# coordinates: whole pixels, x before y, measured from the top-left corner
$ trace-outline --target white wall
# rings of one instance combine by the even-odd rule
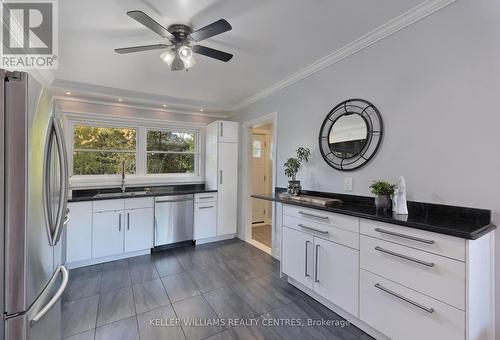
[[[242,122],[274,111],[278,111],[277,139],[278,186],[285,187],[287,181],[281,166],[297,146],[308,146],[314,151],[312,159],[298,175],[306,189],[337,192],[343,192],[343,181],[346,176],[353,177],[354,189],[352,194],[370,195],[368,187],[372,180],[381,178],[395,180],[399,174],[406,176],[410,200],[477,207],[493,210],[494,223],[500,224],[500,0],[459,0],[451,5],[415,24],[277,93],[241,110],[233,119]],[[359,170],[347,174],[328,167],[318,151],[318,133],[323,119],[336,104],[348,98],[364,98],[375,104],[380,111],[385,123],[385,135],[380,150],[371,163]],[[500,257],[497,250],[497,332],[500,331]],[[497,237],[497,249],[500,250],[500,237]]]

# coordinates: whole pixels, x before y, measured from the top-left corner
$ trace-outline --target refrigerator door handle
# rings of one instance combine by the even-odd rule
[[[66,217],[68,213],[67,204],[68,199],[69,179],[69,174],[67,153],[65,141],[63,132],[62,127],[60,123],[56,117],[52,117],[56,138],[58,145],[58,152],[60,159],[61,173],[60,200],[60,210],[58,214],[58,219],[56,222],[53,239],[55,245],[59,242],[63,227],[63,221]]]
[[[63,274],[62,275],[62,280],[61,285],[57,291],[54,295],[44,307],[37,311],[31,320],[30,319],[31,324],[38,322],[55,304],[61,297],[67,286],[69,278],[69,272],[64,266],[60,265],[57,270],[47,288],[50,289],[57,278],[59,273]]]

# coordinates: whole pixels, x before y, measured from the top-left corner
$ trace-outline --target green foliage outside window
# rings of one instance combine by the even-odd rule
[[[153,174],[176,173],[194,173],[195,169],[195,133],[180,133],[164,131],[148,131],[147,136],[147,174]]]
[[[97,127],[82,125],[75,125],[74,131],[73,175],[88,175],[117,174],[121,173],[122,161],[125,161],[125,172],[128,174],[135,174],[136,170],[136,129],[126,128],[111,128]]]

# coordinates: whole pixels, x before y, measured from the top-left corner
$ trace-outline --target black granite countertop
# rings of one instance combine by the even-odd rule
[[[72,198],[67,201],[71,202],[90,201],[111,199],[132,198],[156,196],[165,196],[202,193],[217,192],[217,190],[206,190],[204,184],[190,184],[186,185],[177,185],[157,186],[135,187],[127,187],[125,194],[109,197],[111,196],[103,197],[96,197],[96,195],[103,194],[121,193],[121,188],[90,189],[74,190],[72,192]]]
[[[454,206],[415,202],[408,201],[408,215],[397,215],[390,212],[377,211],[374,204],[374,199],[370,197],[338,194],[312,191],[302,191],[302,194],[307,195],[334,198],[340,199],[344,202],[340,205],[335,207],[325,207],[314,204],[294,201],[289,199],[279,197],[279,192],[286,191],[282,188],[276,188],[276,193],[259,195],[251,195],[255,198],[267,200],[316,209],[384,222],[453,236],[466,239],[476,239],[485,234],[495,229],[495,225],[491,224],[491,211],[489,210]]]

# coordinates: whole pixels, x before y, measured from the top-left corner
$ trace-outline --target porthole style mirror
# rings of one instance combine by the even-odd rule
[[[327,163],[335,169],[343,171],[349,171],[357,169],[365,165],[371,160],[378,150],[382,139],[383,129],[383,123],[379,112],[375,106],[366,100],[360,99],[349,99],[337,105],[329,112],[322,125],[320,131],[319,140],[320,152]]]

